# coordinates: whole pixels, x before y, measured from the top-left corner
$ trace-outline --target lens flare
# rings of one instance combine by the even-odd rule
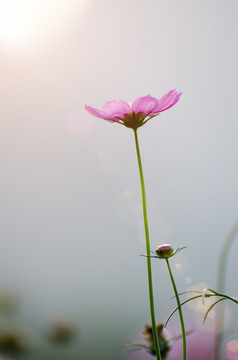
[[[9,0],[0,2],[0,43],[6,47],[15,48],[23,48],[35,41],[39,36],[46,35],[54,31],[55,27],[60,26],[63,28],[69,19],[69,13],[72,13],[76,3],[74,0],[29,0]],[[87,1],[81,0],[80,5],[76,4],[78,12],[78,6],[81,13]]]

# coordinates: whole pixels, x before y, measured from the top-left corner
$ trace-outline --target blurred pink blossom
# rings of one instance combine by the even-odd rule
[[[214,334],[210,334],[199,330],[195,330],[195,331],[188,335],[187,336],[187,360],[215,360],[214,353]],[[183,360],[183,352],[182,339],[178,339],[173,345],[171,342],[171,348],[166,357],[166,360]],[[149,354],[149,353],[143,350],[139,350],[128,354],[128,360],[152,360],[156,357]]]
[[[194,331],[186,337],[187,343],[187,359],[192,360],[215,360],[214,353],[214,334],[207,333],[197,330]],[[182,360],[183,358],[182,340],[178,340],[173,346],[168,354],[167,360]]]
[[[160,99],[157,99],[149,95],[143,97],[139,97],[135,99],[131,105],[124,101],[120,100],[116,100],[108,101],[102,108],[102,110],[97,109],[87,105],[85,105],[85,109],[90,113],[95,116],[101,118],[110,122],[114,122],[119,123],[128,127],[135,129],[141,126],[147,122],[151,118],[168,109],[177,103],[182,93],[178,93],[176,90],[172,90],[167,93]]]

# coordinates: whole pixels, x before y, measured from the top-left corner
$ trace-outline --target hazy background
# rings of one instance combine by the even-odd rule
[[[139,256],[145,252],[139,180],[133,134],[131,130],[93,117],[84,111],[84,103],[100,108],[107,100],[120,99],[127,101],[149,94],[159,98],[174,87],[183,94],[178,104],[151,121],[138,131],[146,180],[152,249],[165,242],[172,243],[174,247],[187,246],[185,250],[172,260],[176,281],[181,292],[202,282],[216,289],[216,271],[221,246],[232,225],[238,219],[237,166],[238,136],[238,114],[237,103],[238,77],[237,22],[238,2],[234,0],[165,0],[57,0],[0,0],[0,99],[1,129],[0,133],[1,203],[0,291],[7,289],[19,295],[21,304],[16,321],[37,331],[43,331],[52,319],[71,319],[79,331],[73,349],[64,348],[66,359],[101,360],[119,360],[124,358],[121,346],[127,339],[139,339],[139,333],[150,319],[149,315],[145,259]],[[171,300],[172,292],[164,262],[153,261],[157,318],[164,322],[175,303]],[[230,255],[226,291],[233,296],[238,295],[238,286],[236,281],[238,244],[234,244]],[[37,353],[27,358],[53,359],[47,352],[42,356]],[[187,310],[186,321],[195,316],[195,312]],[[237,321],[237,308],[232,314]],[[177,323],[174,318],[170,330]]]

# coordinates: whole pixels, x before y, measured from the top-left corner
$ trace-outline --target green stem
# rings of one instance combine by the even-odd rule
[[[148,282],[149,292],[150,309],[152,326],[153,338],[155,347],[156,355],[157,360],[162,360],[160,352],[159,342],[157,330],[155,317],[154,302],[153,291],[152,272],[151,268],[150,249],[150,244],[149,233],[147,213],[146,198],[144,179],[141,159],[139,145],[138,141],[137,130],[133,129],[135,137],[135,141],[138,163],[141,185],[142,198],[143,210],[144,223],[146,243],[147,263]]]
[[[175,283],[172,273],[168,258],[165,258],[170,276],[174,291],[177,302],[180,319],[182,333],[183,345],[183,360],[186,360],[186,335],[184,323],[183,317],[182,310],[179,297]]]
[[[218,267],[218,276],[217,287],[219,292],[223,293],[225,290],[225,280],[227,264],[228,254],[232,244],[237,235],[238,231],[238,220],[233,226],[230,231],[222,247],[222,249],[220,255]],[[215,355],[217,360],[221,358],[220,354],[221,346],[223,339],[222,329],[224,320],[224,312],[223,303],[218,310],[216,320],[216,325],[217,333],[215,341]]]

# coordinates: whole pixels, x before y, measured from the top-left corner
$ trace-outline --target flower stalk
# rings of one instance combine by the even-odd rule
[[[145,236],[146,240],[147,266],[149,296],[150,308],[152,327],[153,341],[157,360],[162,360],[157,329],[156,324],[155,317],[154,302],[153,289],[152,274],[150,254],[150,244],[148,222],[147,214],[146,197],[144,179],[141,159],[137,133],[137,129],[162,112],[172,107],[179,101],[181,94],[174,89],[165,94],[161,99],[157,99],[149,95],[136,98],[131,105],[121,100],[117,100],[107,101],[101,110],[87,105],[85,103],[85,109],[92,115],[112,123],[117,123],[133,130],[134,132],[136,149],[139,171],[141,185]]]
[[[158,336],[155,317],[154,302],[153,288],[152,273],[151,265],[150,250],[150,245],[149,232],[147,212],[146,197],[144,178],[141,158],[137,133],[137,129],[133,129],[134,132],[136,149],[138,163],[140,179],[141,184],[142,200],[143,210],[144,224],[146,243],[147,265],[148,282],[150,307],[151,318],[153,337],[156,355],[157,360],[162,360],[161,356]]]
[[[227,266],[228,255],[231,247],[238,233],[238,222],[237,220],[231,229],[222,247],[222,249],[220,255],[218,267],[217,286],[219,292],[224,292],[225,290],[225,278],[226,274]],[[215,355],[217,360],[221,360],[221,346],[223,339],[223,335],[222,331],[224,319],[224,309],[223,304],[222,304],[217,313],[216,322],[216,328],[218,331],[216,335],[215,342]]]
[[[184,323],[183,317],[182,310],[178,293],[176,286],[171,269],[169,262],[168,257],[165,257],[166,262],[171,280],[175,295],[177,303],[180,319],[182,333],[183,345],[183,360],[186,360],[187,356],[186,355],[186,335]]]

